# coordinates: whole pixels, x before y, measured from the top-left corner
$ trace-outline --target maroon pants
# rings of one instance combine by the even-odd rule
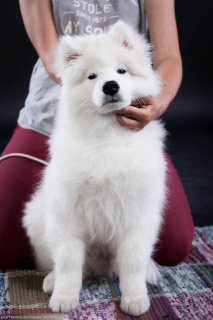
[[[15,157],[3,160],[0,164],[0,268],[10,268],[27,266],[32,259],[32,250],[27,237],[21,223],[23,212],[23,205],[28,200],[40,178],[43,165],[28,159]],[[167,184],[169,192],[167,206],[164,213],[164,220],[159,240],[157,244],[154,258],[159,264],[166,265],[173,265],[177,264],[187,257],[190,252],[194,228],[189,206],[182,184],[176,171],[169,157],[165,154],[166,160],[168,164],[168,175]],[[47,146],[48,137],[32,130],[24,129],[17,125],[13,136],[7,146],[2,155],[13,153],[23,153],[37,157],[43,160],[47,160],[48,152],[47,154],[48,144]]]

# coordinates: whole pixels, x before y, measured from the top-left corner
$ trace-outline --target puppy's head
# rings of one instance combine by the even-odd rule
[[[144,37],[140,35],[129,26],[123,22],[119,21],[110,28],[107,33],[102,33],[97,35],[81,36],[65,36],[60,39],[58,47],[55,54],[55,68],[57,76],[62,78],[62,83],[66,88],[65,92],[75,101],[75,105],[92,108],[103,114],[118,110],[130,105],[133,100],[158,94],[160,90],[160,81],[156,74],[152,69],[151,62],[150,46],[147,42]]]

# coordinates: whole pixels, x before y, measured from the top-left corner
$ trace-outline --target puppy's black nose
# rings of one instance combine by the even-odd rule
[[[112,96],[116,94],[119,90],[120,88],[117,82],[115,81],[107,81],[103,86],[102,91],[103,89],[103,91],[106,95],[110,95]]]

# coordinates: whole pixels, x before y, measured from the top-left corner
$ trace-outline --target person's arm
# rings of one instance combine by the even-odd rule
[[[54,22],[52,10],[52,5],[50,0],[19,0],[21,12],[26,31],[32,43],[43,63],[46,70],[50,76],[55,82],[60,83],[60,80],[57,78],[52,70],[53,58],[52,54],[58,42],[58,36]]]
[[[140,100],[144,107],[140,109],[130,106],[125,108],[117,115],[120,125],[128,127],[136,130],[140,130],[148,123],[152,120],[157,118],[163,114],[177,93],[181,83],[182,77],[182,63],[179,45],[174,6],[174,0],[145,0],[145,6],[149,27],[150,36],[153,47],[153,58],[154,68],[160,76],[164,85],[160,95],[146,99]]]

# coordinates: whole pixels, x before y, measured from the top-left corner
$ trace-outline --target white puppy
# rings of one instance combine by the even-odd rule
[[[33,246],[38,267],[49,272],[44,281],[43,288],[45,292],[52,292],[50,306],[54,312],[69,312],[79,305],[79,294],[82,284],[82,277],[92,271],[100,274],[104,272],[114,272],[120,277],[121,309],[125,312],[136,316],[147,311],[150,305],[145,281],[156,282],[157,270],[151,258],[158,235],[165,198],[165,176],[166,166],[163,154],[163,139],[166,132],[159,121],[152,121],[141,131],[135,132],[118,124],[115,111],[130,105],[133,100],[158,94],[160,90],[160,81],[151,65],[150,47],[146,40],[123,22],[118,22],[105,33],[90,36],[62,37],[56,52],[56,69],[63,82],[53,135],[50,141],[50,163],[44,172],[43,180],[25,209],[23,223]]]

